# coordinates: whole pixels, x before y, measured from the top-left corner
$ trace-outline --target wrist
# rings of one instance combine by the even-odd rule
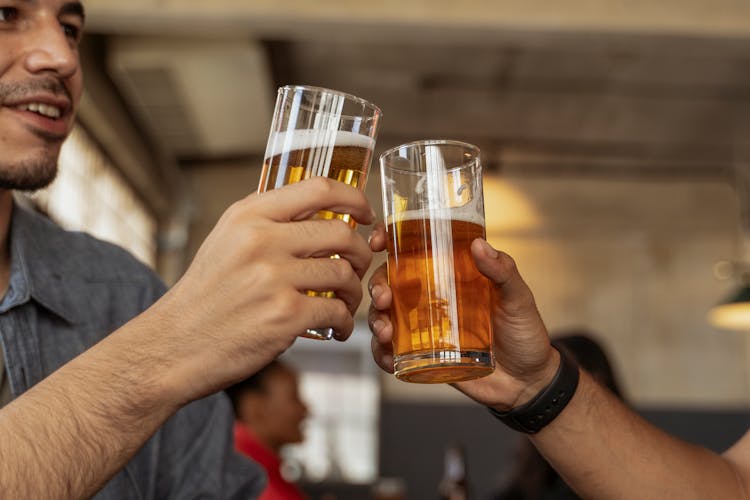
[[[175,367],[175,358],[180,356],[176,349],[170,349],[168,343],[164,341],[167,325],[148,309],[147,311],[132,319],[97,345],[96,355],[107,362],[119,375],[116,380],[128,389],[133,388],[136,392],[128,395],[129,402],[138,411],[157,414],[164,413],[171,414],[186,403],[181,399],[184,391],[179,387],[180,380],[175,380],[171,375]]]
[[[571,354],[554,346],[558,354],[559,363],[554,375],[550,382],[538,392],[529,400],[504,412],[490,407],[489,410],[494,416],[513,429],[528,434],[534,434],[538,432],[554,420],[564,409],[572,399],[578,387],[579,377],[579,366]],[[529,385],[529,389],[537,385]]]
[[[550,346],[548,355],[546,360],[538,371],[521,379],[522,386],[515,400],[510,407],[504,410],[509,410],[526,404],[543,391],[551,383],[558,371],[561,361],[560,352],[555,348]]]

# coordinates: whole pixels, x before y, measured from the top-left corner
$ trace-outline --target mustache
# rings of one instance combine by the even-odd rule
[[[39,92],[50,93],[58,97],[63,97],[72,102],[72,95],[68,88],[59,80],[54,78],[42,78],[21,82],[0,82],[0,103],[19,100]]]

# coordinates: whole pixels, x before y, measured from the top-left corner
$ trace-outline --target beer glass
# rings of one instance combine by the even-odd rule
[[[263,192],[315,176],[329,177],[364,190],[381,113],[378,107],[360,98],[333,90],[308,86],[286,86],[279,88],[258,191]],[[333,328],[307,329],[303,336],[317,339],[328,340],[333,336]],[[348,223],[354,229],[355,223],[348,214],[321,211],[315,217],[325,219],[338,218]],[[309,291],[307,295],[333,297],[333,292]]]
[[[393,296],[391,314],[395,375],[401,380],[418,383],[440,383],[474,379],[487,375],[494,370],[490,313],[490,283],[476,268],[469,248],[474,239],[485,236],[482,172],[479,148],[459,141],[433,140],[415,142],[396,147],[382,154],[380,160],[384,213],[387,233],[388,277]]]

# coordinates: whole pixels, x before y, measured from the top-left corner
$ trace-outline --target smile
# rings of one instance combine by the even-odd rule
[[[28,111],[36,113],[48,118],[55,119],[62,117],[62,110],[55,106],[47,104],[33,102],[16,106],[16,109],[23,111]]]

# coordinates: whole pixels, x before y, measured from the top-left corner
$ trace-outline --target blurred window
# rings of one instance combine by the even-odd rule
[[[66,229],[86,232],[127,249],[144,263],[154,268],[156,263],[156,240],[157,222],[134,190],[101,149],[80,126],[76,126],[62,147],[57,178],[50,186],[31,195],[31,200],[39,209]]]
[[[378,374],[371,359],[369,336],[365,325],[359,325],[352,336],[346,343],[328,342],[300,338],[283,357],[299,371],[301,395],[309,410],[309,416],[305,425],[305,442],[285,447],[282,452],[289,479],[315,482],[332,481],[362,484],[373,483],[377,476],[377,453],[380,393]]]

